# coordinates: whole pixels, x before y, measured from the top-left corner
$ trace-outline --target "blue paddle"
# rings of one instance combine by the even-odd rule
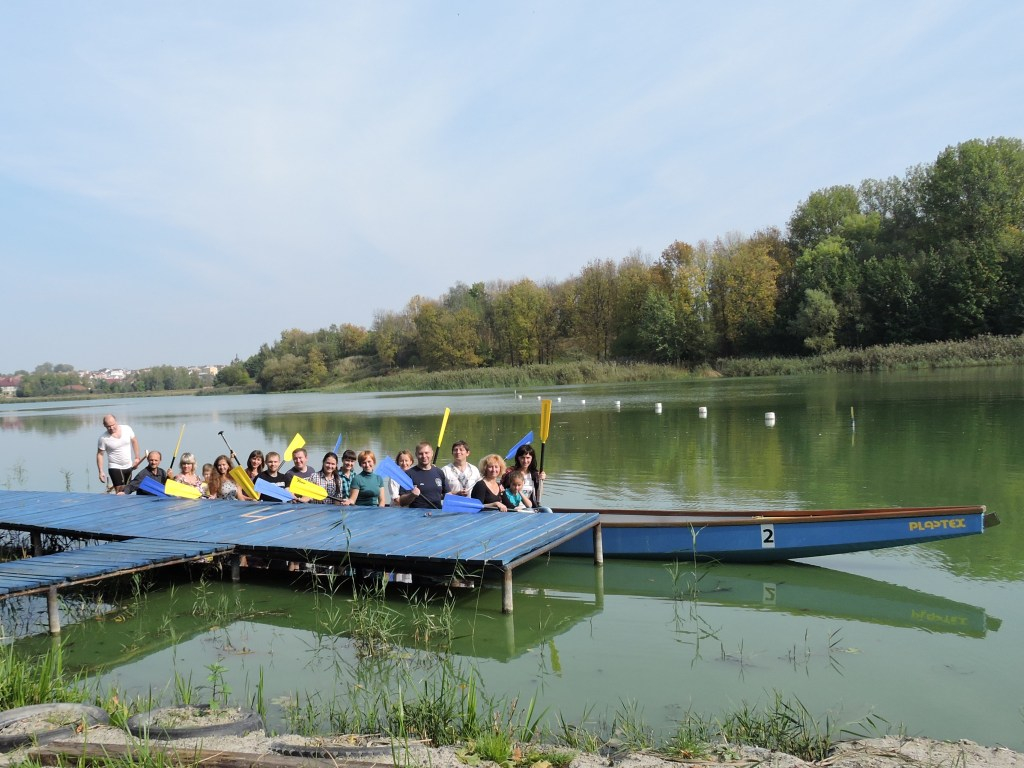
[[[478,499],[463,496],[455,494],[446,494],[442,501],[441,511],[450,512],[460,512],[473,513],[480,512],[483,508],[483,502]]]
[[[340,447],[342,443],[342,433],[339,433],[339,435],[333,452],[337,455],[339,451]]]
[[[140,482],[139,489],[155,496],[163,497],[167,496],[164,486],[158,481],[150,475],[146,475]]]
[[[375,468],[375,472],[379,475],[395,481],[403,490],[413,490],[413,482],[410,476],[401,468],[396,463],[390,456],[385,456]]]
[[[517,450],[522,446],[533,442],[534,434],[532,430],[512,446],[504,457],[506,460],[513,459]]]
[[[283,502],[293,501],[295,497],[290,491],[286,489],[273,484],[261,478],[257,478],[254,484],[255,489],[259,494],[273,498]]]

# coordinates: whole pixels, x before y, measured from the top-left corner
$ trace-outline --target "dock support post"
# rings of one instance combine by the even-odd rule
[[[49,631],[51,635],[59,635],[61,631],[60,623],[60,619],[58,607],[57,590],[57,586],[52,586],[48,588],[47,597],[47,607]]]
[[[30,538],[33,556],[37,557],[42,555],[41,534],[38,532],[31,532]]]
[[[505,568],[503,574],[502,597],[502,614],[511,614],[513,610],[512,575],[512,568]]]
[[[600,522],[593,528],[594,561],[596,565],[603,565],[604,560],[603,551],[603,545],[602,528]]]
[[[230,558],[230,573],[232,582],[236,583],[240,582],[240,566],[241,560],[240,556],[235,555]]]

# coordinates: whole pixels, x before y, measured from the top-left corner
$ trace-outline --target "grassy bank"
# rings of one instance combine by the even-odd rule
[[[734,377],[846,372],[865,372],[959,368],[1024,363],[1024,335],[1018,336],[983,336],[968,340],[940,342],[917,345],[897,344],[856,349],[841,349],[810,357],[733,358],[717,360],[716,369],[721,375]]]
[[[964,341],[911,345],[897,344],[856,349],[842,349],[815,356],[756,358],[721,358],[712,366],[689,367],[643,363],[589,362],[572,362],[514,367],[480,368],[441,372],[401,371],[390,375],[365,378],[323,388],[328,392],[353,391],[418,391],[504,388],[508,389],[572,384],[666,381],[713,376],[743,377],[845,372],[864,372],[930,369],[1012,364],[1024,364],[1024,335],[1018,336],[984,336]]]
[[[403,371],[389,375],[367,378],[326,387],[323,391],[331,392],[350,391],[408,391],[506,388],[511,389],[541,386],[601,383],[662,381],[688,378],[706,374],[704,369],[693,370],[681,367],[642,363],[630,363],[574,361],[563,363],[540,364],[512,367],[479,368],[437,372]]]
[[[590,710],[584,711],[578,723],[541,709],[539,701],[488,697],[477,670],[460,666],[441,656],[442,675],[417,687],[348,692],[348,699],[324,699],[320,692],[294,693],[290,703],[282,704],[288,712],[286,728],[302,736],[330,736],[361,733],[390,739],[396,744],[425,743],[435,746],[458,745],[469,766],[488,759],[505,768],[526,768],[546,763],[549,768],[565,768],[579,751],[620,757],[628,752],[646,752],[674,759],[713,759],[727,756],[734,745],[768,748],[810,760],[825,759],[839,737],[864,735],[839,729],[833,720],[818,721],[801,703],[774,692],[762,704],[742,704],[736,711],[712,717],[687,713],[670,734],[660,740],[642,718],[642,709],[636,702],[623,702],[610,718],[599,718]],[[9,646],[0,648],[0,710],[56,702],[76,702],[100,707],[108,713],[111,725],[124,728],[130,716],[158,707],[199,705],[207,697],[211,708],[247,707],[265,715],[267,706],[261,686],[235,697],[224,684],[223,667],[215,663],[207,666],[209,686],[193,685],[191,676],[174,675],[173,703],[160,700],[159,694],[132,700],[115,690],[93,691],[63,669],[60,644],[40,657],[25,659]],[[875,721],[866,720],[858,724],[868,731],[875,730]],[[40,727],[45,731],[66,724],[55,721]],[[396,755],[396,765],[403,765],[400,749]],[[95,765],[125,765],[113,760]],[[379,656],[374,663],[393,661]]]

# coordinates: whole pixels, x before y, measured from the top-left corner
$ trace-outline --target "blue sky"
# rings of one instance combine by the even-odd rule
[[[401,310],[415,294],[435,299],[457,282],[564,279],[596,259],[620,260],[635,248],[655,257],[669,244],[785,226],[796,205],[817,188],[897,175],[965,139],[1024,135],[1024,56],[1020,54],[1024,4],[1005,2],[528,2],[12,2],[0,4],[0,226],[6,333],[0,352],[0,374],[51,362],[86,368],[220,363],[247,357],[288,328],[314,329],[349,322],[370,327],[378,310]]]

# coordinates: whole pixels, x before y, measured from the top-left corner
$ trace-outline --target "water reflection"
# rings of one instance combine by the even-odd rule
[[[573,558],[554,558],[520,568],[515,574],[515,612],[511,615],[500,614],[500,590],[493,586],[458,590],[448,601],[437,594],[427,602],[423,592],[392,589],[382,606],[394,620],[394,636],[412,650],[507,662],[555,641],[558,637],[601,613],[609,595],[652,599],[684,605],[691,617],[710,606],[856,621],[898,628],[981,638],[1000,627],[1001,620],[988,616],[983,608],[881,581],[809,565],[669,565],[639,561],[611,561],[601,568]],[[81,670],[117,667],[226,625],[247,622],[307,633],[316,638],[315,647],[352,635],[365,601],[352,601],[350,587],[321,579],[300,591],[268,581],[243,584],[205,583],[154,592],[114,614],[101,615],[66,630],[70,641],[64,663]],[[41,601],[34,611],[24,605],[21,609],[46,616]],[[26,638],[27,648],[40,641]]]

